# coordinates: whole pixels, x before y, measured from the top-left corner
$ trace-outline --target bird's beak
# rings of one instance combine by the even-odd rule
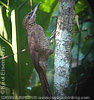
[[[36,12],[38,9],[41,3],[42,2],[38,3],[37,5],[32,12],[33,12],[32,17],[36,14]]]

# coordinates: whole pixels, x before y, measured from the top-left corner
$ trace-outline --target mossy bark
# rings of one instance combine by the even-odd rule
[[[64,92],[64,90],[68,87],[69,83],[70,66],[70,55],[71,51],[72,37],[72,32],[74,23],[75,15],[75,4],[74,0],[60,0],[59,9],[59,13],[57,23],[57,27],[55,41],[56,41],[55,50],[55,58],[54,65],[55,69],[54,76],[54,86],[55,96],[62,96],[67,95]]]

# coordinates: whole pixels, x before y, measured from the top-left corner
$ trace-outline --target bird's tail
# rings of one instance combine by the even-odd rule
[[[49,97],[49,100],[51,100],[52,96],[52,93],[51,93],[49,85],[46,74],[43,70],[42,68],[41,70],[38,74],[40,79],[43,91],[45,96]]]
[[[46,72],[44,71],[43,67],[39,65],[38,60],[39,62],[38,55],[38,54],[34,52],[32,54],[34,55],[31,55],[33,64],[37,72],[40,79],[41,84],[44,95],[50,99],[47,100],[52,100],[51,97],[52,99],[52,94],[50,90],[49,84],[46,76]]]

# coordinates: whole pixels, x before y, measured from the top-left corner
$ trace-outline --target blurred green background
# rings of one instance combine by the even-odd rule
[[[6,93],[4,94],[0,94],[1,95],[14,96],[12,95],[23,96],[34,96],[42,96],[43,94],[41,88],[41,84],[40,84],[38,76],[33,66],[29,51],[30,50],[26,50],[26,52],[20,53],[17,56],[16,53],[24,49],[27,49],[28,47],[26,32],[23,27],[22,23],[25,16],[31,9],[30,4],[30,0],[0,0],[0,57],[2,57],[8,55],[15,54],[15,55],[2,60],[0,60],[0,72],[2,72],[2,63],[6,64],[5,65],[4,71],[5,69],[5,83],[6,83],[5,87]],[[71,54],[70,73],[70,83],[69,87],[65,91],[67,95],[86,96],[90,95],[89,96],[93,98],[92,89],[94,93],[94,88],[93,84],[94,84],[93,80],[94,76],[94,20],[93,11],[91,6],[88,2],[87,0],[77,0],[75,7],[75,12],[76,14],[75,19],[75,23],[73,31],[73,35],[72,46]],[[33,0],[33,7],[35,7],[40,1],[42,2],[37,12],[36,17],[36,23],[41,25],[44,29],[48,38],[51,36],[51,33],[56,27],[58,15],[59,1],[57,0]],[[51,90],[53,93],[53,88],[54,62],[54,53],[53,55],[49,57],[48,64],[47,75]],[[2,79],[0,76],[0,88],[2,85]],[[53,45],[51,45],[52,49]]]

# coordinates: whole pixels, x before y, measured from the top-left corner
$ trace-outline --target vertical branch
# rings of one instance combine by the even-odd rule
[[[31,0],[31,3],[30,4],[31,4],[31,9],[33,9],[33,0]],[[32,10],[31,11],[32,11]]]
[[[9,6],[9,0],[7,0],[7,6]]]
[[[69,68],[70,62],[70,58],[72,39],[72,34],[74,22],[75,16],[75,4],[74,0],[60,0],[59,9],[59,14],[58,16],[57,27],[55,41],[56,41],[55,50],[55,58],[54,65],[55,69],[54,76],[54,86],[55,96],[63,96],[65,95],[64,90],[68,87],[69,81],[69,75],[70,73]]]

